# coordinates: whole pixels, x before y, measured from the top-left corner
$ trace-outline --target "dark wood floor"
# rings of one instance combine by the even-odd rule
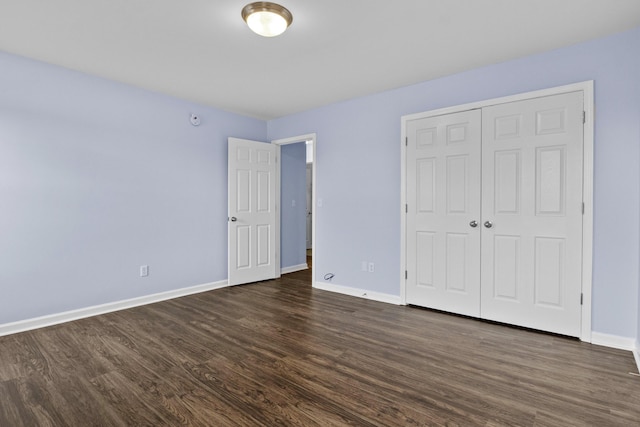
[[[409,425],[484,426],[640,426],[640,378],[628,374],[636,371],[632,353],[585,344],[574,340],[497,325],[416,308],[394,306],[311,289],[309,272],[298,272],[278,280],[223,289],[20,334],[0,338],[0,426],[102,426],[161,425],[234,426],[313,425],[402,426]]]

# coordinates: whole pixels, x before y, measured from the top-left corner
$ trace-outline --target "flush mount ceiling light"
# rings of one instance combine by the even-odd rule
[[[282,34],[292,22],[293,18],[289,10],[277,4],[269,2],[255,2],[245,6],[242,11],[242,17],[245,21],[251,30],[260,35],[266,37],[273,37]]]

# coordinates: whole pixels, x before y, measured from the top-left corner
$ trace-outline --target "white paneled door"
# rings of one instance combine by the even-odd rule
[[[411,120],[406,122],[406,212],[406,303],[572,336],[581,335],[583,126],[584,94],[580,91],[490,106],[481,109]]]
[[[266,143],[232,138],[228,138],[228,258],[229,262],[228,269],[229,284],[233,285],[275,278],[279,271],[277,267],[279,262],[276,251],[277,209],[276,183],[278,146]]]
[[[572,336],[580,336],[581,324],[582,214],[583,137],[583,92],[563,94],[483,108],[482,163],[482,219],[483,223],[482,250],[482,290],[481,305],[483,318]]]
[[[408,303],[476,317],[480,315],[480,213],[481,199],[480,195],[481,123],[481,114],[478,109],[464,112],[409,121],[407,127],[407,270],[406,299]]]

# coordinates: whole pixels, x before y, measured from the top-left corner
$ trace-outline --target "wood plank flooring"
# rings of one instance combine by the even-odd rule
[[[575,340],[409,307],[400,307],[311,289],[309,271],[290,274],[278,280],[218,290],[33,331],[0,338],[0,426],[266,426],[289,425],[314,426],[413,426],[640,426],[640,378],[629,374],[636,371],[632,353],[582,343]]]

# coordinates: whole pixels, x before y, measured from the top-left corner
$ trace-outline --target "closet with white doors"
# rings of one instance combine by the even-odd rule
[[[584,92],[577,91],[486,105],[475,109],[439,115],[416,115],[403,119],[405,140],[404,179],[405,271],[404,294],[406,303],[571,336],[581,336],[583,251],[583,178]]]

